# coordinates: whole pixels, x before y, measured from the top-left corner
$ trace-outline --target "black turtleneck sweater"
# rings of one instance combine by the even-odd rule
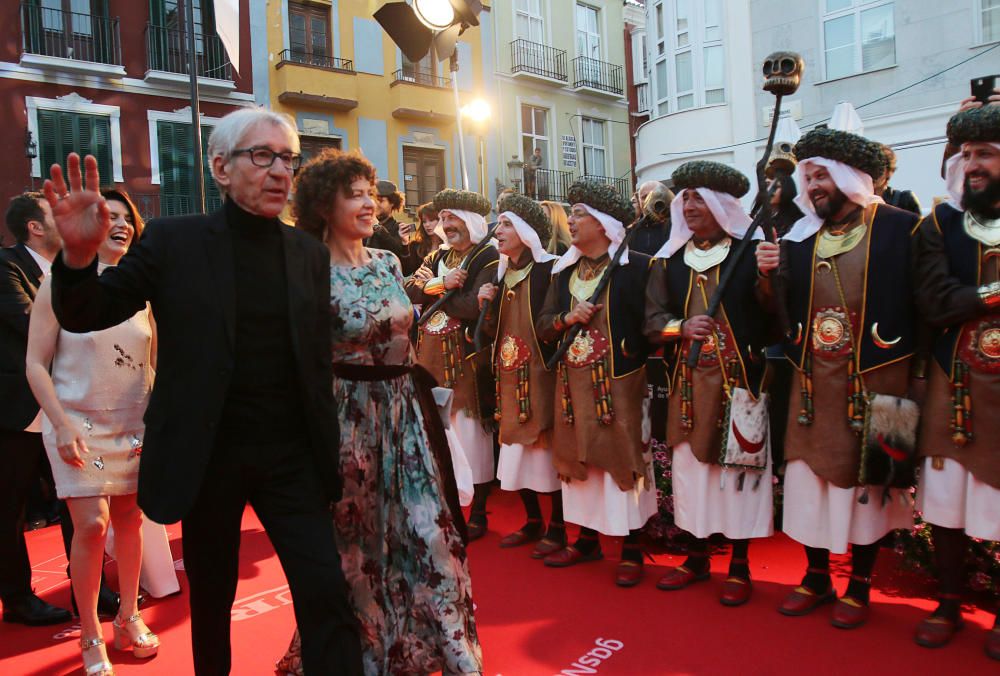
[[[262,218],[247,212],[228,199],[225,205],[227,227],[231,230],[235,279],[235,315],[234,368],[222,415],[220,441],[256,445],[287,441],[304,431],[300,391],[290,333],[287,281],[281,228],[286,227],[277,219]]]

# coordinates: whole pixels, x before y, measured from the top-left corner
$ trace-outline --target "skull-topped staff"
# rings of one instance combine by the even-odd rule
[[[704,313],[711,317],[717,313],[723,296],[730,282],[737,263],[751,247],[756,230],[770,222],[772,226],[764,232],[770,238],[776,238],[770,203],[771,192],[780,182],[775,181],[770,191],[766,186],[765,170],[773,148],[783,97],[795,93],[799,87],[804,69],[804,60],[796,52],[780,51],[769,55],[763,64],[762,73],[764,78],[763,89],[776,96],[768,138],[763,155],[756,165],[757,193],[753,213],[754,218],[744,238],[733,252],[733,263],[724,271]],[[690,348],[687,360],[688,367],[694,369],[697,365],[703,341],[694,341]],[[787,320],[778,317],[783,332],[787,327]],[[776,289],[779,298],[783,293]]]

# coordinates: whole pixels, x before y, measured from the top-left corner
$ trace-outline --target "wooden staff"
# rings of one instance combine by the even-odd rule
[[[471,264],[472,260],[489,246],[495,232],[497,224],[493,224],[481,241],[476,245],[471,250],[460,265],[460,269],[468,270]],[[439,308],[453,296],[460,291],[462,287],[457,287],[447,291],[426,310],[419,318],[417,322],[417,326],[422,326]]]

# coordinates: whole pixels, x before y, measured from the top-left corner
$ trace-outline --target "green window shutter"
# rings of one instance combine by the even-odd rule
[[[102,186],[114,184],[111,145],[110,118],[105,116],[82,114],[63,111],[38,110],[39,152],[42,178],[49,178],[51,165],[55,163],[64,165],[69,152],[76,152],[82,157],[88,154],[94,155],[97,160]]]
[[[164,216],[194,213],[192,194],[193,164],[193,154],[189,124],[161,121],[157,125],[160,168],[160,214]],[[205,204],[206,212],[211,212],[221,207],[222,199],[210,172],[205,152],[212,127],[201,127],[204,164],[203,166],[205,183]]]

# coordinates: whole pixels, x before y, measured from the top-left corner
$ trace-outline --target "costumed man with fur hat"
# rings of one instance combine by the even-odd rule
[[[519,492],[528,519],[522,527],[501,539],[500,547],[507,548],[539,541],[530,555],[538,559],[564,548],[566,540],[562,509],[561,484],[553,463],[551,441],[555,401],[555,371],[546,369],[546,361],[552,356],[553,346],[541,343],[535,333],[535,319],[540,312],[551,281],[552,264],[558,257],[545,251],[544,242],[548,242],[551,228],[545,212],[534,200],[518,194],[510,194],[500,200],[498,225],[495,232],[500,256],[497,272],[499,284],[489,283],[481,287],[478,295],[481,303],[489,303],[484,331],[494,346],[493,354],[500,450],[497,474],[502,489]],[[551,494],[552,506],[548,529],[544,525],[538,498],[538,493]]]
[[[462,465],[469,466],[475,487],[468,527],[469,540],[477,539],[485,534],[487,525],[486,505],[490,484],[495,477],[492,428],[494,408],[494,388],[488,359],[492,345],[488,345],[479,353],[475,352],[471,335],[479,316],[478,289],[495,277],[499,255],[493,246],[476,247],[489,233],[485,217],[492,210],[489,201],[480,194],[463,190],[446,189],[435,195],[434,206],[439,212],[439,235],[444,243],[438,250],[428,255],[421,266],[405,284],[412,303],[424,305],[425,310],[449,290],[459,290],[419,327],[416,349],[417,361],[436,378],[439,385],[455,391],[451,406],[451,442],[456,440],[464,458],[456,457],[459,449],[452,448],[457,476]]]
[[[681,165],[673,174],[673,183],[680,191],[671,208],[673,228],[670,238],[654,259],[646,291],[646,336],[653,344],[667,344],[666,357],[671,385],[667,423],[667,444],[673,448],[672,481],[676,524],[696,537],[683,564],[669,571],[658,583],[658,589],[678,590],[709,577],[708,537],[719,532],[732,540],[733,548],[729,571],[720,599],[724,605],[737,606],[749,601],[751,588],[748,558],[749,538],[769,537],[773,532],[772,475],[770,456],[767,396],[762,391],[769,320],[763,301],[771,292],[768,278],[759,278],[755,260],[750,255],[734,262],[733,249],[748,233],[751,222],[738,199],[748,192],[749,180],[737,170],[717,162],[693,161]],[[723,272],[736,265],[715,318],[705,312]],[[688,356],[693,341],[703,341],[696,367],[688,367]]]
[[[616,570],[616,584],[628,587],[640,583],[644,567],[638,539],[641,527],[658,511],[650,456],[648,404],[645,368],[648,346],[642,332],[644,320],[644,300],[650,257],[625,250],[598,302],[590,301],[613,256],[624,240],[625,226],[635,218],[630,204],[609,185],[583,180],[569,187],[571,247],[553,266],[554,277],[535,327],[540,340],[556,343],[575,323],[583,326],[558,366],[553,449],[556,469],[563,483],[562,494],[566,521],[582,526],[577,542],[544,558],[545,566],[562,567],[603,558],[597,533],[625,537],[621,561]]]
[[[777,244],[759,243],[756,255],[762,274],[778,274],[783,278],[791,329],[784,352],[795,367],[786,435],[783,530],[805,546],[809,566],[801,584],[781,604],[779,611],[790,616],[806,615],[822,604],[836,601],[830,623],[842,629],[856,628],[868,619],[871,577],[881,538],[892,530],[912,526],[912,505],[906,489],[898,489],[906,474],[893,458],[905,459],[914,445],[919,410],[907,397],[916,335],[911,262],[911,239],[917,216],[883,204],[873,191],[873,182],[885,169],[880,145],[852,133],[823,128],[810,131],[796,143],[797,178],[804,191],[795,198],[804,215],[782,239],[780,257]],[[851,544],[852,570],[846,593],[838,600],[830,578],[829,553],[845,553]]]
[[[915,271],[918,307],[936,331],[929,368],[929,382],[920,437],[919,455],[924,457],[917,503],[923,519],[932,525],[932,537],[939,577],[939,607],[916,628],[915,641],[928,648],[946,645],[962,624],[960,609],[967,536],[995,541],[1000,540],[1000,455],[996,452],[1000,433],[1000,104],[959,112],[948,122],[948,140],[962,149],[947,162],[947,177],[951,201],[939,203],[921,224],[915,242]],[[986,653],[1000,661],[1000,622],[996,623],[987,640]]]

